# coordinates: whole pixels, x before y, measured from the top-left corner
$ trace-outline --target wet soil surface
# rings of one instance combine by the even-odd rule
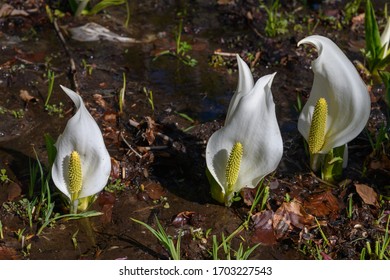
[[[372,114],[366,130],[349,145],[350,158],[341,183],[334,185],[326,184],[310,172],[302,138],[297,130],[297,96],[301,95],[304,103],[310,92],[313,76],[309,63],[317,56],[313,50],[295,47],[298,41],[310,34],[320,34],[335,40],[351,60],[364,61],[360,48],[364,46],[364,27],[359,13],[348,23],[341,23],[344,16],[341,3],[303,6],[297,1],[283,3],[281,11],[293,17],[289,22],[288,33],[272,38],[266,37],[264,31],[266,14],[256,1],[148,1],[144,3],[130,3],[131,17],[129,27],[124,27],[126,8],[112,7],[94,16],[73,17],[65,7],[50,6],[66,12],[54,23],[50,21],[42,1],[4,1],[11,5],[12,9],[26,14],[0,14],[0,95],[0,168],[4,171],[0,185],[0,259],[167,259],[171,256],[150,232],[132,219],[141,220],[156,229],[156,218],[175,241],[181,235],[181,259],[211,259],[212,236],[216,235],[218,241],[234,232],[246,218],[256,190],[244,190],[241,194],[243,198],[228,208],[219,204],[211,198],[205,171],[205,146],[210,135],[222,126],[230,99],[236,87],[238,74],[234,53],[238,53],[251,66],[255,80],[266,74],[277,72],[272,87],[273,94],[284,144],[284,155],[278,169],[263,182],[271,189],[265,210],[254,209],[248,228],[239,232],[231,241],[232,258],[241,242],[245,248],[261,243],[249,257],[253,259],[360,259],[370,243],[373,249],[387,231],[386,225],[389,215],[389,166],[387,140],[374,151],[370,141],[386,123],[386,106],[383,99],[384,87],[380,84],[371,86]],[[40,187],[29,188],[31,169],[38,158],[44,169],[49,164],[44,135],[49,134],[56,139],[73,113],[73,105],[58,85],[63,85],[78,91],[101,129],[112,160],[112,170],[109,184],[92,205],[93,210],[103,212],[101,216],[76,220],[57,219],[39,232],[43,222],[39,209],[33,208],[29,217],[27,203],[40,196]],[[101,40],[97,42],[79,42],[70,37],[68,29],[88,22],[95,22],[122,36],[134,38],[137,43],[124,43]],[[170,55],[153,59],[159,52],[175,48],[175,35],[180,19],[176,13],[185,11],[182,39],[192,45],[191,56],[199,62],[193,68]],[[57,216],[69,212],[54,185],[49,182]],[[48,68],[55,74],[54,89],[49,102],[52,106],[45,107],[48,90]],[[123,113],[119,113],[118,96],[123,84],[123,74],[126,78],[125,104]],[[366,253],[363,258],[378,258],[375,254]],[[222,249],[218,258],[227,258]],[[378,0],[377,8],[384,4]]]

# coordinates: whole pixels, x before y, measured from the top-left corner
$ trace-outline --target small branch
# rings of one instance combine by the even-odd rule
[[[221,51],[214,51],[214,54],[217,55],[231,57],[235,57],[238,53],[223,52]]]
[[[77,72],[76,65],[73,58],[72,54],[60,29],[58,25],[57,20],[55,17],[53,20],[53,25],[55,29],[56,33],[60,40],[69,58],[70,62],[70,73],[71,81],[76,92],[79,93],[79,84],[77,80],[76,74]]]
[[[132,147],[126,140],[123,136],[123,135],[124,134],[120,133],[121,138],[126,145],[127,145],[130,150],[136,154],[136,156],[139,156],[137,157],[142,158],[142,155],[140,154],[133,148]]]

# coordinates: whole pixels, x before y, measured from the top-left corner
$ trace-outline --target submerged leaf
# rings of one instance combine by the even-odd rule
[[[72,39],[83,42],[88,42],[104,40],[109,41],[124,43],[139,43],[143,42],[134,38],[126,37],[121,36],[98,24],[93,22],[91,22],[81,26],[68,29],[71,34]]]

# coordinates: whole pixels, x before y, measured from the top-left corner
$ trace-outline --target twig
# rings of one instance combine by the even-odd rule
[[[140,154],[134,149],[132,147],[126,140],[123,136],[123,135],[124,134],[120,133],[121,138],[127,146],[128,146],[130,150],[136,154],[136,156],[139,156],[137,157],[142,158],[142,155]]]
[[[53,25],[58,36],[69,58],[70,62],[70,73],[71,81],[73,84],[74,88],[77,93],[79,93],[79,84],[77,80],[76,73],[77,72],[76,65],[73,58],[72,54],[60,29],[59,28],[56,17],[53,20]]]
[[[224,52],[220,51],[214,51],[214,54],[217,55],[230,57],[234,57],[238,54],[236,53]]]

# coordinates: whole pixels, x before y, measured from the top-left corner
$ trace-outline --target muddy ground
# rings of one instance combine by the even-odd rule
[[[325,184],[310,170],[302,139],[297,130],[297,95],[305,102],[310,92],[313,76],[309,64],[317,54],[309,48],[296,48],[297,41],[311,34],[320,34],[335,40],[351,60],[365,64],[360,49],[364,47],[364,27],[361,8],[345,23],[344,3],[303,3],[299,1],[282,1],[281,13],[289,20],[287,33],[269,39],[264,32],[267,15],[256,1],[144,1],[130,1],[131,16],[129,26],[125,28],[126,8],[111,7],[96,15],[73,17],[68,7],[49,3],[52,10],[59,9],[65,14],[51,23],[43,1],[0,1],[3,6],[7,2],[17,14],[0,13],[0,95],[0,168],[5,172],[0,183],[0,218],[1,224],[0,259],[168,259],[170,255],[149,231],[130,218],[138,219],[156,228],[156,217],[175,241],[181,235],[181,259],[211,259],[212,236],[216,235],[219,242],[237,229],[246,218],[256,189],[242,191],[242,199],[228,208],[219,204],[211,198],[205,171],[205,146],[210,135],[222,126],[230,99],[236,87],[238,74],[234,53],[238,53],[251,66],[255,80],[266,74],[277,72],[272,87],[280,127],[284,143],[284,155],[278,169],[266,178],[264,184],[270,187],[270,195],[264,211],[255,208],[248,228],[239,232],[231,241],[232,259],[241,242],[245,248],[261,243],[251,255],[250,259],[376,259],[377,255],[367,253],[367,243],[373,248],[388,232],[386,225],[389,215],[389,177],[388,138],[378,144],[375,151],[370,142],[387,123],[383,83],[371,86],[372,113],[366,130],[349,144],[350,158],[340,183],[336,185]],[[49,164],[43,134],[49,134],[56,139],[73,113],[73,105],[58,85],[63,85],[78,91],[101,129],[112,160],[112,171],[108,186],[99,196],[91,208],[104,214],[97,217],[74,220],[59,219],[38,232],[43,222],[38,210],[34,208],[29,219],[26,203],[40,196],[40,184],[30,191],[31,168],[38,158],[43,167]],[[71,38],[68,29],[89,22],[99,23],[117,34],[136,39],[137,43],[121,43],[102,40],[98,42],[80,42]],[[173,56],[154,57],[163,50],[175,49],[175,34],[181,19],[183,23],[182,39],[193,46],[188,54],[199,62],[193,67],[186,65]],[[54,185],[49,182],[57,216],[68,212]],[[54,71],[55,77],[49,111],[44,105],[48,91],[48,70]],[[127,75],[124,112],[119,114],[118,95],[123,83],[123,74]],[[374,1],[378,11],[378,18],[384,22],[380,11],[385,1]],[[370,79],[361,73],[365,81],[370,84]],[[221,249],[219,258],[227,258]]]

